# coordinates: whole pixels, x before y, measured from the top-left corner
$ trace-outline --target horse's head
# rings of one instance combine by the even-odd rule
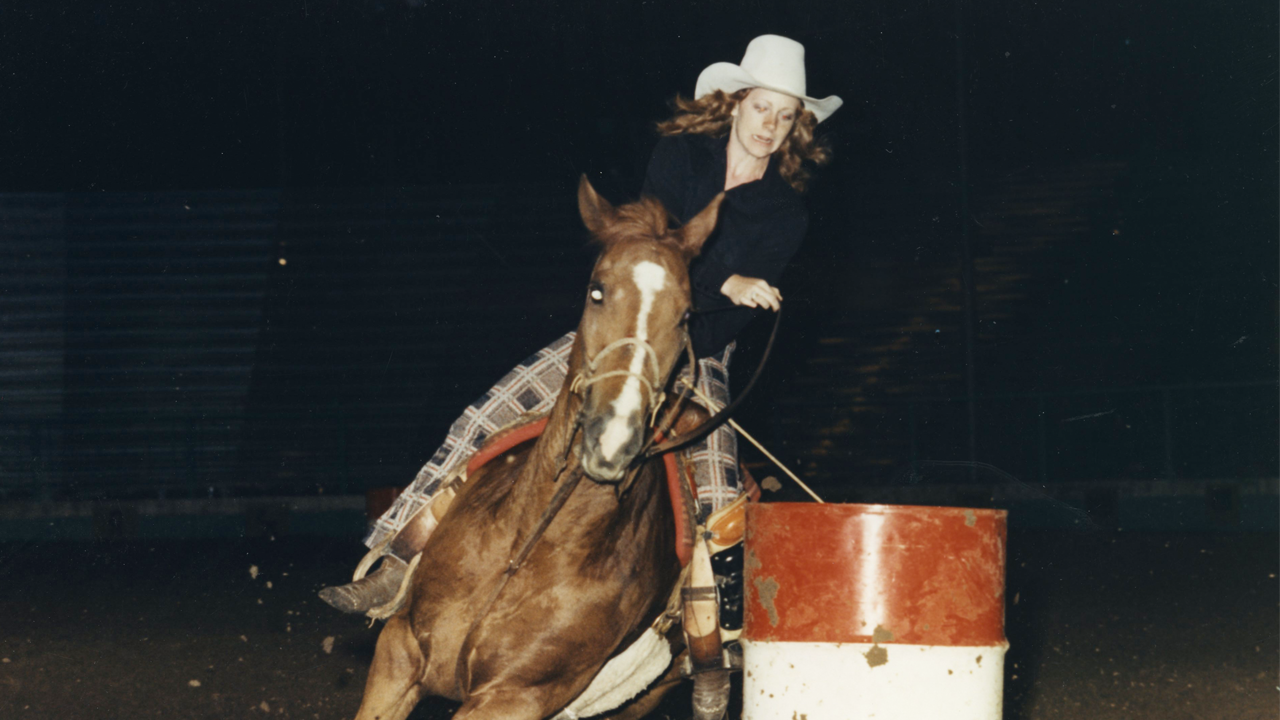
[[[682,228],[669,229],[667,211],[651,197],[615,208],[598,195],[584,176],[580,183],[578,198],[583,221],[602,248],[587,288],[584,314],[578,331],[584,352],[584,366],[575,386],[583,397],[582,421],[583,431],[582,467],[590,477],[602,481],[619,481],[647,437],[650,416],[660,405],[663,386],[686,345],[691,298],[688,265],[715,226],[722,194]]]

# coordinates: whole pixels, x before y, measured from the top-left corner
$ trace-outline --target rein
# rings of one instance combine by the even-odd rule
[[[521,567],[558,513],[563,507],[585,474],[581,468],[577,466],[554,493],[537,524],[516,553],[511,558],[499,581],[484,604],[481,612],[477,614],[462,641],[455,667],[455,680],[460,697],[469,697],[469,689],[464,684],[464,673],[466,669],[466,651],[476,630],[492,608],[508,582]],[[553,477],[553,483],[565,472],[573,445],[581,424],[581,411],[575,420],[557,470]]]
[[[658,379],[660,371],[656,352],[649,343],[642,339],[631,337],[623,337],[607,345],[593,357],[586,360],[586,367],[575,376],[569,388],[570,392],[577,394],[585,399],[585,391],[590,385],[611,377],[623,376],[636,378],[647,387],[651,406],[655,415],[665,400],[665,392],[642,372],[637,373],[630,370],[615,370],[596,375],[597,364],[610,353],[623,347],[632,346],[633,352],[644,355],[646,368],[652,371],[653,379]]]
[[[741,393],[721,410],[706,421],[689,432],[652,446],[640,454],[646,460],[661,454],[682,448],[700,439],[725,422],[752,390],[762,373],[771,353],[777,334],[781,318],[780,308],[775,314],[775,320],[759,364]]]

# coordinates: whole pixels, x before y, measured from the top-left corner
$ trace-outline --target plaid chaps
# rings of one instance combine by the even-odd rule
[[[490,435],[528,413],[545,413],[551,409],[566,379],[570,354],[576,333],[571,331],[520,363],[492,388],[467,408],[451,427],[445,441],[388,510],[370,526],[364,542],[370,549],[396,534],[440,489],[445,479],[469,459]],[[737,463],[737,438],[732,428],[725,424],[687,451],[693,465],[699,504],[704,515],[731,503],[742,492]],[[699,389],[719,405],[713,412],[729,402],[728,363],[735,346],[732,342],[721,355],[699,359]],[[687,366],[682,372],[686,377],[690,371]]]

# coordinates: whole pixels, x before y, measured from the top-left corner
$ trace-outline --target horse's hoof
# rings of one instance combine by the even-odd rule
[[[365,613],[372,608],[386,604],[395,598],[402,583],[407,569],[407,564],[395,556],[386,555],[377,570],[358,581],[344,585],[327,587],[319,591],[320,600],[345,613]]]

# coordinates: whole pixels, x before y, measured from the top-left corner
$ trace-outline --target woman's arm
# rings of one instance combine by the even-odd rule
[[[797,213],[776,218],[758,228],[751,242],[730,269],[721,264],[722,279],[718,291],[736,305],[757,308],[763,307],[777,312],[783,297],[775,284],[798,249],[807,230],[807,214]]]

